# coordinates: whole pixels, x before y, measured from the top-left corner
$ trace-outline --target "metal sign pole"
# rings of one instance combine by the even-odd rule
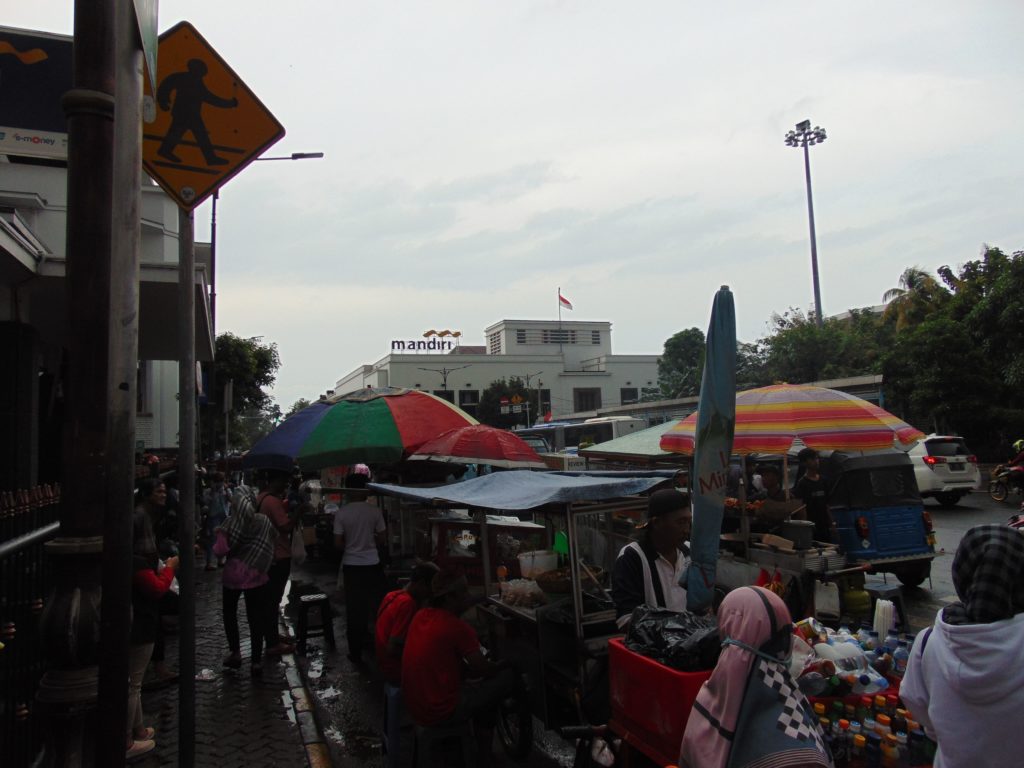
[[[194,217],[192,212],[179,209],[179,310],[178,314],[179,352],[179,447],[178,462],[180,567],[178,578],[180,588],[179,613],[179,714],[178,765],[182,768],[193,768],[195,755],[195,559],[194,555],[195,527],[195,443],[196,373],[195,358]]]

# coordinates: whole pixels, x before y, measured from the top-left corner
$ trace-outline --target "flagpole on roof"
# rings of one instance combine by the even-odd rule
[[[559,349],[560,355],[563,351],[562,346],[563,341],[562,336],[562,320],[561,316],[562,304],[560,286],[557,289],[556,298],[556,302],[558,306],[558,327]]]

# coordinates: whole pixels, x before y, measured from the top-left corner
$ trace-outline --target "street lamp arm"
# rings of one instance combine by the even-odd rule
[[[281,156],[259,157],[254,159],[257,161],[279,161],[284,160],[288,161],[310,159],[320,159],[324,157],[324,152],[296,152],[289,155]]]

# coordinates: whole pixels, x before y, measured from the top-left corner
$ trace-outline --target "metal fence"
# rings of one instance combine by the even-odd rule
[[[0,645],[0,763],[18,768],[32,764],[41,747],[43,738],[42,725],[33,714],[36,689],[46,668],[39,635],[39,621],[45,599],[52,586],[51,564],[44,552],[44,543],[58,534],[60,486],[38,486],[31,489],[0,493]]]

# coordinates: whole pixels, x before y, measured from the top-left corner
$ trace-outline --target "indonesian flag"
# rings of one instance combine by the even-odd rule
[[[559,305],[569,310],[573,309],[572,303],[561,294],[559,289],[558,294]]]

